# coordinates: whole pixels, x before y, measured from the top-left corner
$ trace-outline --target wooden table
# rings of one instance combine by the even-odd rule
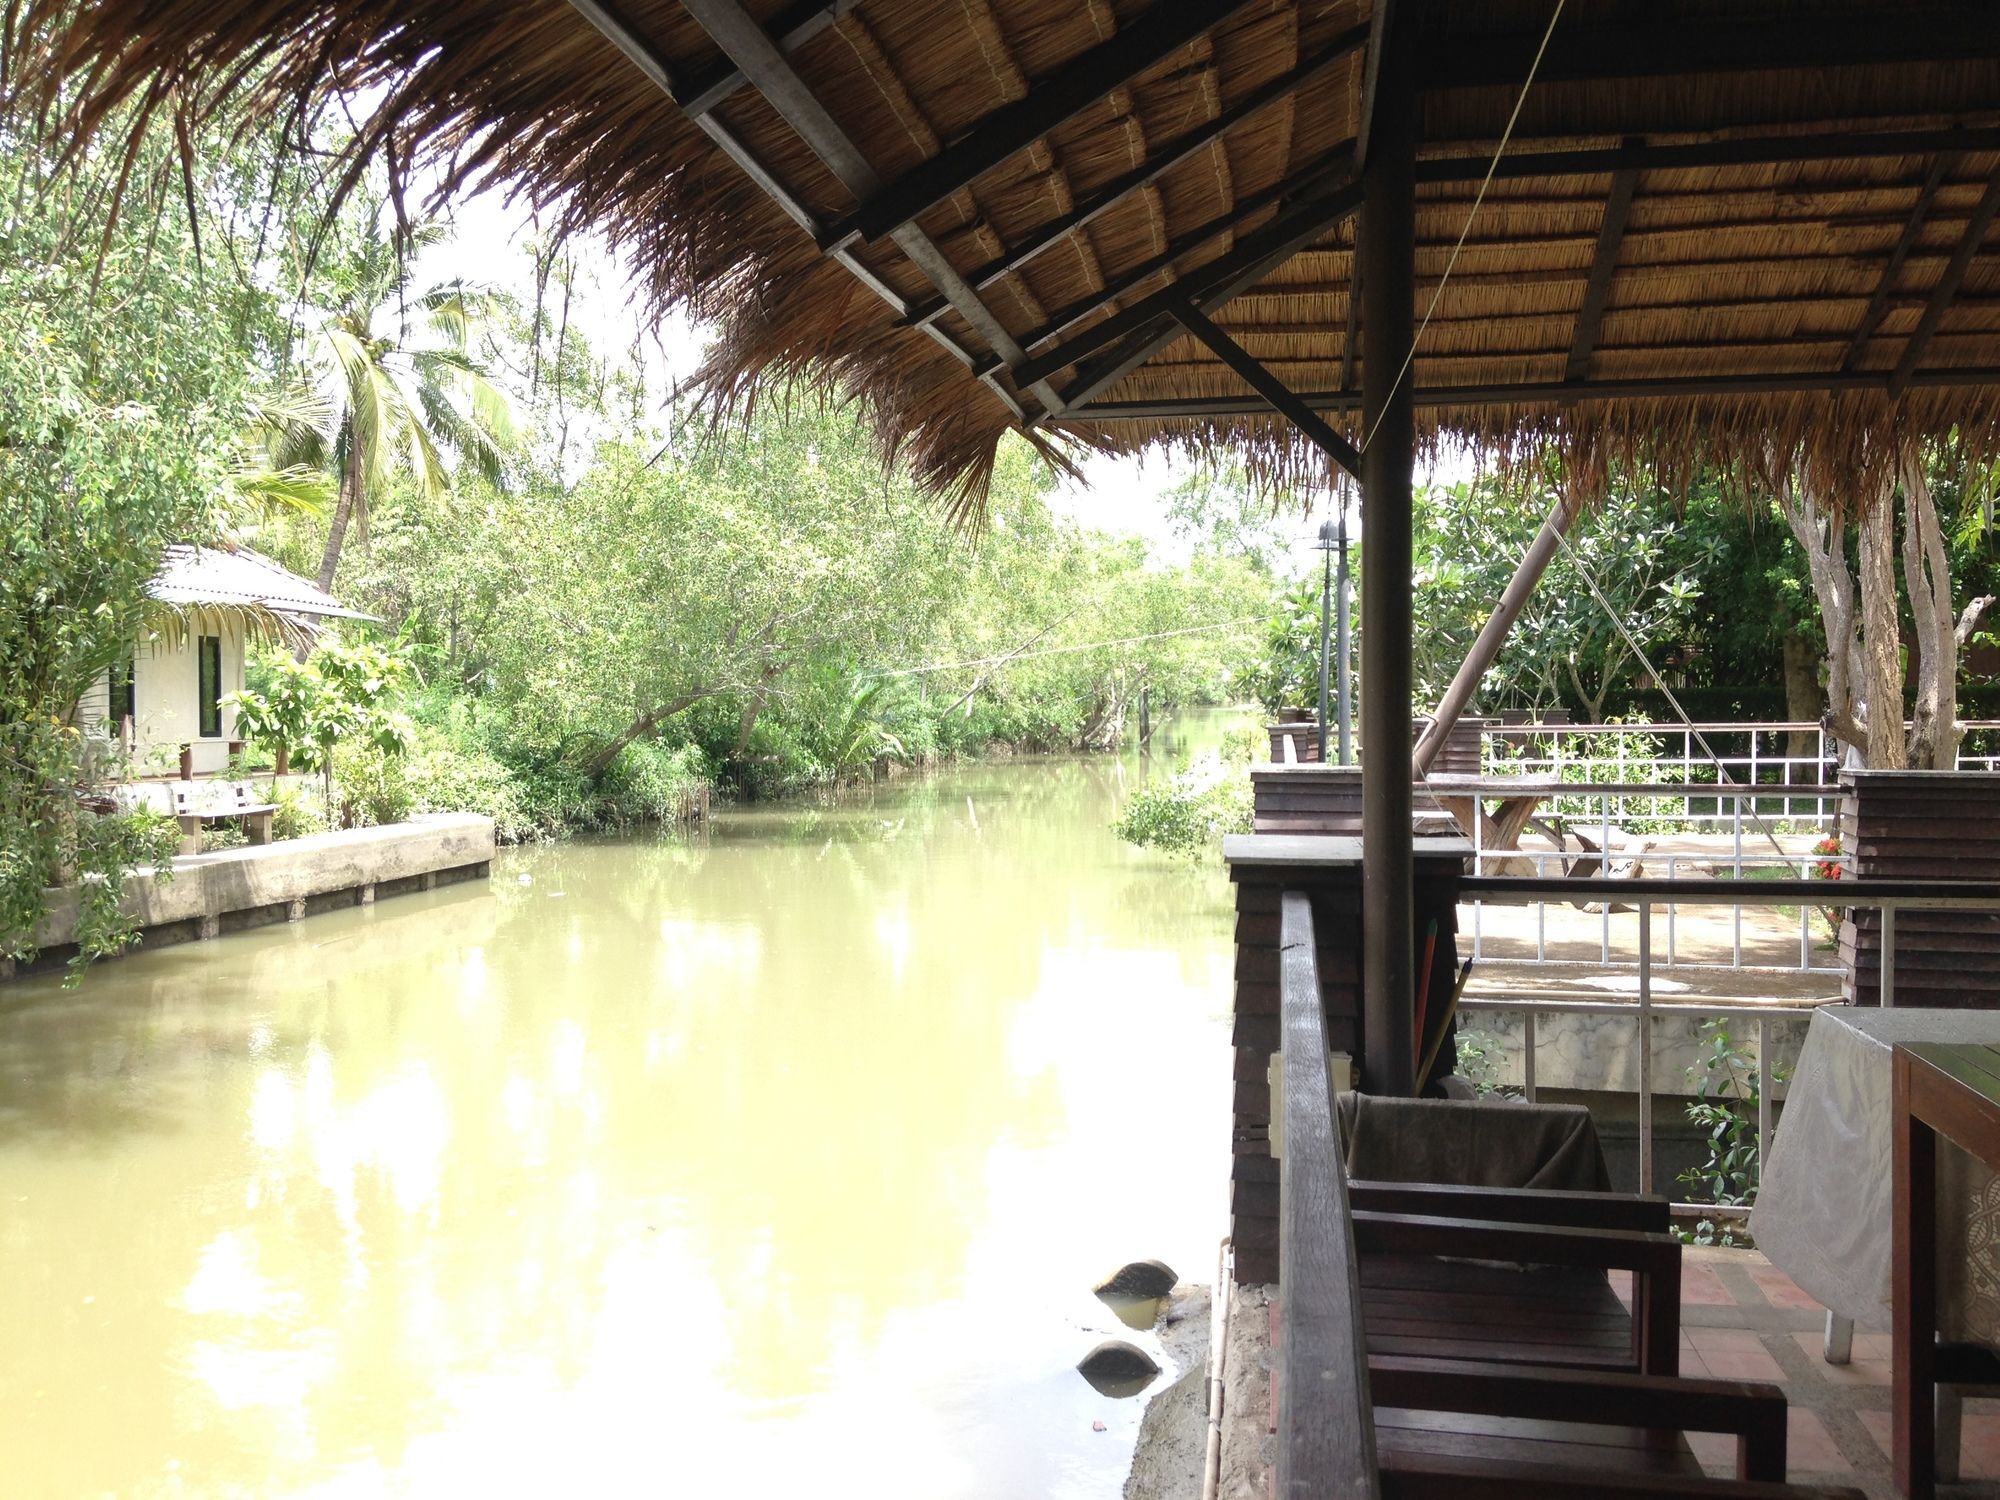
[[[1896,1046],[1893,1056],[1894,1183],[1893,1266],[1895,1316],[1893,1323],[1893,1443],[1897,1484],[1909,1500],[1932,1500],[1936,1483],[1935,1385],[1937,1373],[1936,1326],[1937,1273],[1936,1194],[1937,1139],[1940,1135],[2000,1172],[2000,1045],[1916,1043]]]

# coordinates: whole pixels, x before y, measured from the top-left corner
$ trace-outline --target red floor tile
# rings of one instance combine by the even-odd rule
[[[1791,1477],[1824,1474],[1848,1475],[1852,1468],[1817,1415],[1811,1411],[1795,1407],[1788,1414],[1788,1468]]]
[[[1681,1302],[1685,1305],[1712,1306],[1736,1306],[1735,1300],[1710,1267],[1698,1264],[1684,1264],[1682,1272]]]
[[[1767,1264],[1748,1266],[1748,1273],[1771,1307],[1805,1309],[1824,1312],[1823,1306],[1800,1288],[1783,1272]]]
[[[1688,1337],[1712,1376],[1721,1379],[1778,1381],[1783,1379],[1781,1368],[1762,1344],[1756,1333],[1741,1329],[1697,1328],[1688,1330]]]

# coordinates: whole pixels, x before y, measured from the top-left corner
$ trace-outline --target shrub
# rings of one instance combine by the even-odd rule
[[[1183,858],[1194,859],[1210,852],[1222,835],[1252,831],[1252,789],[1248,778],[1240,769],[1214,756],[1206,756],[1164,782],[1142,787],[1131,797],[1113,828],[1122,839],[1142,847],[1159,848]]]
[[[413,798],[406,780],[404,758],[400,751],[390,751],[371,741],[336,745],[332,756],[331,773],[339,825],[348,828],[378,826],[406,821],[413,808]]]
[[[330,826],[323,803],[317,794],[307,788],[293,784],[279,783],[272,790],[271,799],[275,809],[272,820],[273,839],[289,840],[326,832]]]
[[[695,794],[704,782],[701,751],[692,744],[670,747],[655,741],[642,741],[626,746],[599,782],[598,792],[604,815],[617,823],[677,822],[689,796]]]
[[[483,749],[456,742],[441,730],[422,728],[404,763],[403,775],[413,812],[470,812],[492,818],[497,842],[508,844],[530,841],[554,830],[539,824],[528,812],[521,785],[508,767]]]

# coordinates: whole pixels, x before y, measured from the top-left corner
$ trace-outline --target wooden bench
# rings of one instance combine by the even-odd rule
[[[1858,1489],[1785,1486],[1787,1406],[1776,1387],[1654,1373],[1678,1353],[1678,1281],[1653,1223],[1654,1203],[1603,1195],[1612,1216],[1643,1227],[1606,1229],[1589,1222],[1597,1195],[1552,1194],[1545,1213],[1556,1223],[1531,1222],[1533,1193],[1369,1183],[1351,1194],[1334,1119],[1310,902],[1288,891],[1281,906],[1280,1015],[1284,1126],[1280,1171],[1281,1330],[1273,1360],[1277,1383],[1276,1494],[1290,1500],[1584,1500],[1588,1497],[1714,1497],[1724,1500],[1863,1500]],[[1364,1267],[1371,1252],[1399,1257],[1452,1259],[1436,1276],[1445,1290],[1465,1255],[1575,1271],[1622,1264],[1651,1278],[1615,1341],[1592,1335],[1587,1348],[1645,1369],[1562,1369],[1567,1352],[1558,1346],[1554,1365],[1480,1358],[1429,1358],[1379,1352]],[[1513,1296],[1527,1270],[1456,1311],[1480,1314],[1488,1334],[1453,1345],[1420,1304],[1417,1343],[1466,1355],[1509,1351],[1496,1330],[1514,1325]],[[1706,1478],[1684,1436],[1688,1431],[1725,1433],[1737,1438],[1736,1478]],[[1529,1317],[1554,1317],[1564,1310],[1560,1299],[1529,1306]]]
[[[1680,1243],[1670,1232],[1666,1199],[1615,1194],[1354,1181],[1349,1188],[1369,1353],[1379,1355],[1483,1361],[1672,1376],[1678,1370]],[[1624,1270],[1632,1276],[1631,1311],[1609,1285],[1608,1270]]]
[[[199,854],[203,824],[240,819],[248,844],[262,845],[270,843],[276,804],[251,802],[247,784],[232,783],[221,801],[206,799],[196,805],[194,784],[178,786],[173,789],[173,813],[182,833],[181,854]]]

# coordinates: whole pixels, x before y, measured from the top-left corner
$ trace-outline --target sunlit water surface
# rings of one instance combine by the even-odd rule
[[[0,988],[0,1496],[655,1496],[1110,1497],[1118,1493],[1142,1405],[1096,1395],[1071,1367],[1099,1337],[1134,1335],[1088,1289],[1122,1259],[1160,1255],[1193,1280],[1211,1277],[1227,1177],[1229,931],[1226,881],[1121,846],[1106,824],[1149,765],[1131,758],[975,765],[824,806],[728,811],[705,838],[593,841],[505,854],[491,879],[109,964],[72,992],[40,979]]]

